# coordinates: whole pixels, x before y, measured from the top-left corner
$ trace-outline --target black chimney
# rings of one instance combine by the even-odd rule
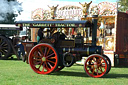
[[[98,15],[92,15],[92,46],[96,46],[96,42],[97,38],[96,40],[97,36],[97,25]]]

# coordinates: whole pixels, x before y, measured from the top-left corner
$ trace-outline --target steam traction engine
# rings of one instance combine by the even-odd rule
[[[46,37],[45,37],[41,40],[39,44],[35,45],[30,51],[28,57],[30,66],[36,73],[43,74],[48,74],[55,71],[59,71],[65,67],[69,67],[71,66],[77,61],[81,60],[83,56],[86,56],[87,58],[84,64],[84,69],[88,76],[95,77],[101,77],[109,72],[111,68],[111,64],[110,60],[107,56],[103,54],[103,51],[101,46],[96,46],[97,25],[97,17],[95,16],[93,16],[92,22],[88,21],[18,21],[16,24],[21,27],[26,26],[32,28],[50,28],[46,33],[50,35]],[[68,29],[70,28],[74,30],[72,30],[73,33],[75,28],[76,29],[80,28],[80,31],[82,31],[82,35],[81,33],[77,33],[76,35],[72,35],[72,37],[68,37],[65,32],[65,35],[62,31],[63,28]],[[59,32],[53,33],[52,31],[58,28],[60,29]],[[91,41],[89,41],[89,32],[91,32],[90,36],[91,35],[92,36]],[[90,42],[85,42],[85,39],[87,40]]]
[[[8,59],[10,56],[12,59],[12,55],[16,54],[14,55],[16,55],[18,59],[20,59],[18,55],[16,50],[19,48],[15,47],[14,47],[17,43],[19,40],[19,35],[18,37],[13,35],[18,35],[21,29],[16,26],[14,25],[16,24],[0,24],[0,60],[3,59]]]

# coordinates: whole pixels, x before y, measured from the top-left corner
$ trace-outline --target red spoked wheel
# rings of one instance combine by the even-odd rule
[[[108,65],[106,59],[101,56],[102,55],[96,54],[92,54],[94,55],[90,55],[86,60],[84,64],[84,69],[86,72],[88,76],[97,78],[100,77],[101,77],[105,75],[108,69]]]
[[[43,74],[48,74],[54,71],[58,66],[58,56],[55,49],[51,46],[52,45],[41,43],[43,44],[39,44],[37,45],[33,48],[32,49],[30,52],[29,57],[29,63],[31,67],[36,73]]]

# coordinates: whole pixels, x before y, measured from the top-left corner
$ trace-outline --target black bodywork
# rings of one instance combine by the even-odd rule
[[[41,43],[47,43],[52,45],[56,50],[59,56],[59,64],[60,66],[63,65],[67,67],[69,67],[75,63],[77,61],[81,60],[83,56],[87,56],[86,57],[92,54],[102,54],[102,47],[100,46],[96,46],[97,27],[97,19],[95,18],[91,20],[93,21],[92,22],[84,20],[85,21],[57,21],[59,20],[55,21],[20,21],[16,22],[16,25],[21,27],[19,28],[21,28],[25,26],[25,27],[34,28],[50,28],[50,30],[46,32],[50,32],[50,36],[42,39],[40,42]],[[66,39],[67,37],[64,33],[60,32],[56,32],[55,34],[51,35],[53,30],[57,28],[87,28],[87,27],[90,28],[92,39],[92,43],[84,43],[84,36],[81,36],[81,34],[78,34],[74,36],[73,37],[72,35],[73,39]],[[69,62],[68,63],[68,64],[65,63]]]

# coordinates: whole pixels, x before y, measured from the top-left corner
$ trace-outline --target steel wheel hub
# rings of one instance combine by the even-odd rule
[[[46,59],[45,57],[42,57],[42,60],[43,62],[47,60]]]
[[[94,68],[98,68],[97,62],[94,62]]]

